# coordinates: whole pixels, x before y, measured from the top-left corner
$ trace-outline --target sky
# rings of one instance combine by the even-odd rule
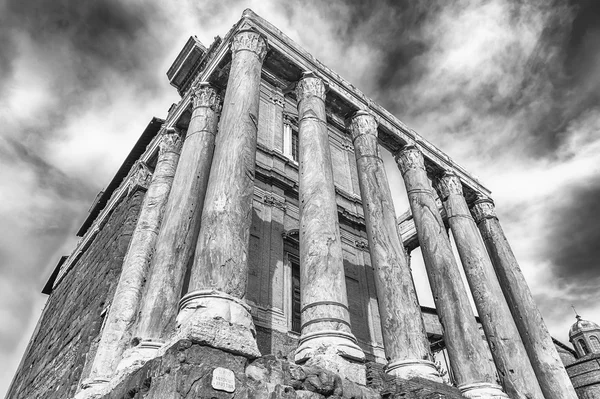
[[[61,255],[71,253],[77,241],[75,235],[97,193],[106,186],[152,117],[165,117],[169,106],[179,98],[164,74],[191,34],[208,46],[216,35],[224,35],[247,8],[251,8],[480,179],[491,190],[501,222],[552,335],[567,344],[567,332],[574,319],[572,304],[583,317],[600,322],[600,141],[600,3],[593,0],[473,0],[433,2],[397,1],[197,1],[62,1],[0,0],[0,345],[0,397],[5,395],[47,297],[40,292]],[[398,215],[409,208],[400,176],[389,155],[386,164]],[[416,279],[424,277],[417,250],[414,257]],[[417,285],[424,305],[429,301],[422,280]]]

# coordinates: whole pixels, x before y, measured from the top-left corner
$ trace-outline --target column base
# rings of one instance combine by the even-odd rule
[[[386,374],[405,379],[410,379],[416,377],[418,377],[441,383],[443,382],[435,365],[433,362],[427,360],[417,359],[404,360],[394,361],[387,364],[384,369]]]
[[[198,290],[187,294],[180,301],[177,319],[178,331],[175,339],[187,339],[197,343],[252,358],[256,358],[261,356],[255,339],[256,333],[249,307],[244,301],[222,292],[208,289],[210,290]]]
[[[126,370],[136,369],[139,368],[148,361],[160,355],[159,351],[164,345],[164,343],[160,341],[154,341],[142,340],[138,345],[125,351],[122,358],[117,367],[115,374],[119,374]]]
[[[295,353],[295,362],[318,366],[333,371],[354,382],[362,384],[366,384],[365,355],[361,348],[357,345],[355,337],[350,333],[336,330],[324,330],[303,335],[300,339],[299,346]]]
[[[501,386],[496,384],[488,383],[474,383],[472,384],[466,384],[458,386],[458,388],[461,392],[461,394],[467,398],[495,399],[499,399],[510,398],[507,394],[503,392]]]
[[[84,380],[81,384],[81,389],[74,397],[74,399],[91,399],[100,398],[106,391],[109,385],[110,380],[105,378],[98,377],[90,379]]]

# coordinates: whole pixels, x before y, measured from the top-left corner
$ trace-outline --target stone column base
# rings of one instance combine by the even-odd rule
[[[502,390],[501,386],[495,384],[489,383],[475,383],[471,384],[466,384],[458,386],[458,388],[461,392],[461,394],[467,398],[495,399],[499,399],[510,398]]]
[[[252,358],[256,358],[261,356],[255,339],[256,333],[249,306],[243,301],[220,291],[210,290],[198,290],[187,294],[180,301],[177,319],[178,331],[175,339],[188,339],[193,342]]]
[[[140,367],[149,360],[150,360],[160,355],[159,351],[164,345],[164,343],[160,341],[149,341],[143,340],[136,346],[125,351],[122,358],[117,367],[115,374],[119,374],[127,370],[136,369]]]
[[[361,348],[357,345],[355,337],[352,334],[336,330],[325,330],[303,335],[300,339],[299,346],[295,353],[295,363],[301,363],[306,362],[306,365],[315,365],[336,372],[352,381],[362,384],[366,384],[366,371],[364,363],[365,357]]]
[[[110,381],[109,379],[98,377],[90,379],[84,380],[81,384],[81,389],[74,397],[74,399],[93,399],[100,398],[106,391]]]
[[[395,376],[404,379],[410,379],[416,377],[422,378],[441,383],[443,382],[434,363],[430,361],[419,359],[410,359],[408,360],[401,360],[388,363],[384,369],[386,374]]]

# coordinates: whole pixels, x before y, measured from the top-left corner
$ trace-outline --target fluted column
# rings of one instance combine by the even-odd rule
[[[313,73],[307,71],[298,83],[296,91],[299,120],[299,178],[300,240],[301,318],[302,325],[300,343],[295,355],[296,362],[320,356],[327,356],[331,353],[355,360],[364,360],[364,355],[351,331],[344,268],[331,156],[325,109],[325,98],[326,88],[324,82]],[[333,361],[343,361],[333,356]]]
[[[544,399],[525,349],[495,273],[480,233],[471,215],[464,196],[459,178],[451,173],[446,173],[437,180],[436,188],[445,208],[449,223],[483,328],[500,378],[506,393],[513,399]]]
[[[207,84],[201,84],[193,88],[192,116],[183,145],[177,170],[167,204],[164,221],[159,233],[139,317],[137,336],[141,342],[133,359],[137,357],[147,358],[155,355],[156,351],[170,336],[174,330],[178,303],[180,299],[185,272],[194,252],[213,153],[220,103],[220,98],[214,88]]]
[[[506,396],[495,382],[494,370],[486,355],[487,348],[481,338],[475,318],[453,254],[450,242],[436,203],[432,187],[425,170],[423,155],[415,146],[407,146],[397,154],[396,159],[405,183],[417,233],[436,307],[443,329],[444,337],[451,363],[451,367],[459,388],[464,396],[472,398],[505,398]]]
[[[358,111],[351,120],[350,127],[354,146],[358,172],[358,177],[364,212],[371,259],[375,274],[375,282],[386,357],[388,361],[385,372],[402,378],[421,377],[441,381],[432,359],[429,342],[426,333],[410,270],[397,229],[395,211],[384,165],[379,152],[377,138],[377,123],[374,116],[365,111]]]
[[[90,377],[91,383],[100,383],[108,381],[115,371],[122,354],[129,344],[141,297],[144,284],[157,237],[180,154],[181,146],[181,138],[179,133],[173,129],[169,129],[161,134],[157,163],[141,207],[136,227],[132,235],[128,250],[124,260],[120,277],[102,333],[95,357],[91,368]]]
[[[231,47],[232,58],[223,110],[202,218],[202,223],[191,273],[189,292],[180,302],[180,314],[178,320],[186,334],[200,338],[209,345],[252,356],[260,356],[254,337],[255,331],[249,308],[245,301],[248,272],[248,255],[253,196],[260,94],[261,69],[267,50],[266,40],[258,33],[250,29],[235,34]],[[214,337],[213,329],[219,329],[221,337]]]
[[[495,213],[493,201],[489,199],[480,199],[472,206],[471,211],[483,238],[505,297],[519,332],[545,398],[550,399],[576,399],[577,395],[570,380],[527,284]]]

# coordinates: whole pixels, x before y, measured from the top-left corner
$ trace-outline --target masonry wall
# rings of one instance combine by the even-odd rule
[[[86,356],[93,356],[104,318],[104,312],[114,293],[125,254],[136,223],[144,193],[138,190],[120,201],[85,252],[49,296],[43,314],[11,387],[6,399],[40,398],[49,399],[64,399],[74,395],[86,361]]]

